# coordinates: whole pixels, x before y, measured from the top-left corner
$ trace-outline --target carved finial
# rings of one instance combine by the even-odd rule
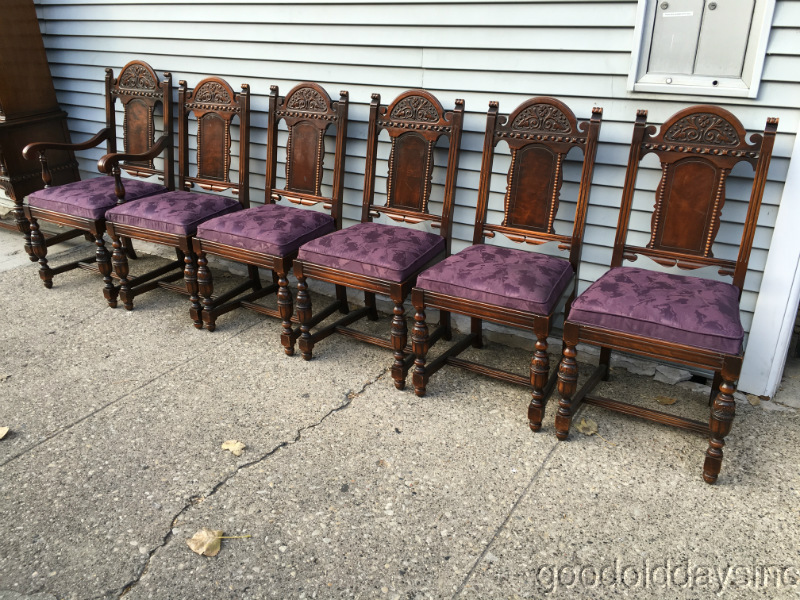
[[[489,108],[492,109],[498,109],[499,107],[499,102],[497,101],[490,101],[489,104]]]
[[[171,78],[172,76],[171,72],[164,72],[163,74],[164,78]]]
[[[186,80],[179,80],[179,86],[185,88],[187,87],[187,83]]]
[[[271,85],[270,88],[270,92],[276,94],[278,94],[279,87],[276,85]]]
[[[461,107],[463,108],[465,104],[465,100],[463,99],[456,99],[455,102],[456,107]]]
[[[241,85],[242,93],[249,96],[250,88],[249,84],[245,83],[242,83]]]
[[[346,90],[341,90],[340,92],[340,96],[344,98],[349,98],[349,92]]]
[[[371,99],[379,102],[380,100],[380,94],[378,93],[374,93],[371,95]]]
[[[602,115],[603,113],[603,108],[598,106],[596,106],[592,108],[592,114],[595,115]]]

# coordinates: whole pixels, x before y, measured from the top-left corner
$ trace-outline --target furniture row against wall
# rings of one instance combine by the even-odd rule
[[[265,205],[249,206],[249,168],[239,168],[237,181],[230,180],[233,121],[238,121],[240,166],[249,162],[249,87],[236,91],[222,78],[208,77],[191,89],[181,80],[178,92],[178,190],[173,187],[171,77],[160,79],[148,64],[133,60],[115,78],[109,69],[106,76],[107,126],[90,141],[70,146],[76,151],[107,142],[109,152],[97,164],[109,176],[50,187],[47,151],[65,149],[64,144],[32,143],[23,153],[41,159],[46,189],[31,195],[25,209],[26,248],[48,288],[56,274],[78,266],[100,272],[107,305],[132,309],[136,296],[161,286],[188,295],[193,325],[214,331],[218,317],[235,308],[246,308],[281,319],[281,343],[287,356],[298,348],[307,361],[318,343],[335,332],[391,349],[394,386],[403,390],[410,370],[416,394],[425,395],[430,377],[446,364],[530,387],[529,424],[535,432],[541,428],[547,398],[557,385],[560,398],[555,424],[557,438],[566,440],[576,410],[583,404],[592,404],[702,433],[710,438],[702,476],[712,484],[720,472],[723,446],[735,414],[733,395],[741,366],[743,334],[738,307],[778,122],[769,118],[764,134],[749,137],[734,114],[711,105],[685,107],[658,128],[648,125],[644,109],[636,116],[610,271],[577,297],[578,271],[602,109],[594,108],[588,120],[579,120],[563,102],[551,97],[533,97],[506,115],[492,102],[487,113],[473,245],[451,256],[450,242],[464,106],[461,99],[449,111],[426,90],[407,90],[385,106],[376,93],[370,105],[361,223],[342,229],[341,214],[348,107],[346,91],[335,101],[316,83],[301,83],[284,96],[273,86],[269,99]],[[608,377],[612,349],[697,367],[714,373],[708,424],[593,395],[594,385]],[[528,378],[459,357],[468,346],[481,347],[484,320],[527,329],[537,338]],[[721,222],[727,176],[739,161],[754,167],[752,191],[736,261],[715,257],[711,250]],[[661,178],[655,194],[650,240],[643,246],[630,244],[627,235],[639,161],[652,152],[661,162]],[[39,220],[70,226],[96,243],[94,258],[51,268]],[[568,235],[555,232],[566,154],[578,148],[582,165],[574,218]],[[496,146],[501,142],[511,150],[501,224],[486,219]],[[148,273],[131,276],[128,259],[135,259],[134,238],[175,247],[176,261]],[[247,264],[248,277],[233,289],[215,295],[209,254]],[[730,283],[624,265],[640,256],[688,271],[710,266],[733,279]],[[389,296],[394,308],[388,340],[351,326],[362,318],[377,320],[376,295]],[[600,364],[581,390],[577,390],[577,343],[600,346]],[[387,162],[385,203],[375,203],[378,136],[387,133],[392,148]],[[428,361],[428,351],[438,340],[452,340],[450,315],[454,312],[471,318],[471,332]],[[547,341],[554,319],[565,314],[563,356],[558,369],[550,369]],[[336,127],[331,195],[322,195],[326,130]],[[322,309],[312,307],[308,278],[334,284],[336,300]],[[442,197],[432,198],[435,146],[448,140]],[[279,122],[287,127],[285,188],[276,188]],[[486,243],[500,236],[528,247],[555,244],[566,257]],[[116,152],[114,102],[124,105],[123,153]],[[196,121],[196,168],[190,168],[189,121]],[[163,105],[164,134],[155,138],[155,106]],[[415,310],[410,341],[404,304],[409,294]],[[363,306],[353,309],[348,299],[348,289],[363,292]],[[138,178],[161,174],[165,185],[120,176],[123,170]],[[430,308],[440,311],[439,324],[431,331],[425,313]],[[291,268],[297,280],[296,303],[288,285]],[[258,269],[271,271],[272,281],[262,282]],[[209,192],[232,191],[234,196],[195,192],[194,187]],[[106,250],[104,234],[111,238],[113,252]],[[275,307],[261,301],[274,293]],[[382,215],[397,225],[374,221]],[[153,161],[162,155],[163,169]]]

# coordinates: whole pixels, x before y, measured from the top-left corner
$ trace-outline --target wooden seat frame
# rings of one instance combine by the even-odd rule
[[[285,199],[294,204],[312,206],[322,203],[334,219],[337,230],[341,228],[341,217],[348,116],[348,93],[341,90],[339,100],[334,103],[322,87],[315,83],[305,82],[296,86],[284,97],[280,97],[278,87],[272,85],[269,100],[269,117],[267,147],[265,204],[270,204]],[[286,354],[292,354],[294,340],[299,336],[299,328],[293,326],[293,303],[287,277],[298,251],[284,255],[268,254],[244,249],[218,242],[195,237],[192,243],[199,263],[197,277],[202,306],[201,313],[192,308],[191,314],[195,327],[214,331],[218,316],[240,307],[282,319],[283,335],[292,343],[284,343]],[[213,297],[213,281],[207,258],[208,253],[248,265],[248,281],[218,297]],[[336,135],[332,190],[331,197],[322,196],[322,180],[325,154],[324,139],[326,132],[332,125],[337,127]],[[282,118],[289,129],[286,158],[286,183],[283,191],[276,188],[278,144],[278,126]],[[270,269],[273,273],[273,284],[262,288],[259,278],[258,268]],[[258,299],[277,292],[277,310],[254,302]],[[314,181],[312,186],[304,185],[303,180]]]
[[[81,143],[63,143],[41,142],[27,145],[22,152],[27,159],[38,157],[42,166],[42,178],[47,189],[52,183],[52,174],[48,166],[47,151],[80,151],[96,147],[105,141],[108,156],[115,155],[114,167],[109,171],[115,179],[115,191],[119,205],[125,201],[125,190],[120,168],[135,177],[161,176],[168,190],[174,190],[172,130],[172,82],[170,73],[164,73],[163,82],[148,64],[135,59],[123,67],[118,78],[114,78],[112,68],[105,69],[106,126],[90,139]],[[110,256],[103,238],[106,229],[105,218],[91,219],[25,205],[24,212],[29,224],[29,232],[25,236],[25,247],[32,261],[38,260],[40,267],[39,274],[46,288],[51,288],[53,276],[77,268],[99,272],[104,278],[104,294],[109,306],[116,307],[119,288],[113,282]],[[51,268],[47,259],[47,247],[81,236],[96,244],[95,256]],[[117,154],[115,102],[118,98],[122,104],[124,113],[123,128],[123,154]],[[73,229],[46,238],[39,228],[38,219]],[[163,118],[163,134],[155,141],[154,111],[157,104],[162,104]],[[129,239],[123,239],[123,249],[128,257],[137,258]],[[163,153],[163,169],[156,169],[152,160]]]
[[[692,269],[714,266],[721,275],[731,276],[740,296],[746,274],[778,121],[769,117],[763,135],[753,134],[748,145],[746,132],[735,116],[720,107],[700,104],[680,111],[663,124],[657,136],[655,127],[646,125],[647,111],[638,111],[634,128],[611,266],[620,267],[623,261],[645,256],[664,266]],[[721,468],[725,436],[730,432],[735,412],[734,394],[742,363],[742,353],[730,354],[574,322],[568,319],[565,323],[563,357],[559,366],[558,387],[561,396],[555,422],[556,434],[559,440],[567,439],[573,415],[582,403],[590,404],[710,436],[703,471],[705,482],[715,483]],[[608,380],[611,350],[621,351],[714,371],[709,424],[607,398],[589,395],[598,382]],[[725,198],[725,181],[733,166],[743,161],[754,167],[755,173],[738,255],[736,261],[713,257],[711,249],[719,227]],[[650,242],[644,247],[627,244],[627,237],[638,168],[642,158],[649,153],[655,153],[661,162],[662,178],[656,191]],[[600,364],[577,393],[576,346],[579,342],[601,346]],[[698,213],[707,215],[702,228],[686,227],[687,218]],[[694,181],[713,180],[705,195]],[[667,228],[675,219],[680,225]]]
[[[370,109],[364,190],[361,222],[366,223],[383,214],[395,221],[413,224],[429,222],[445,240],[445,253],[421,268],[418,272],[449,254],[464,108],[464,100],[456,99],[454,110],[446,112],[438,100],[428,91],[417,89],[403,92],[389,106],[380,106],[380,94],[373,94]],[[403,389],[409,368],[414,358],[409,348],[404,302],[416,281],[417,272],[398,282],[351,272],[298,259],[294,263],[294,272],[298,281],[297,312],[301,332],[298,341],[303,358],[310,361],[316,343],[332,334],[337,333],[393,350],[392,375],[396,389]],[[441,217],[428,212],[434,161],[434,146],[441,137],[450,138]],[[350,324],[364,317],[374,321],[378,318],[375,301],[375,294],[387,295],[394,305],[390,340],[350,328]],[[374,205],[374,199],[378,140],[381,129],[389,133],[392,149],[388,162],[387,205]],[[393,178],[401,175],[407,160],[417,170],[422,169],[421,179],[423,186],[414,202],[407,202],[402,206],[395,205],[396,187],[392,185]],[[308,277],[336,284],[337,300],[314,315],[306,281]],[[365,306],[350,312],[346,292],[347,287],[364,291]],[[336,321],[312,333],[312,328],[338,310],[345,315]],[[450,336],[449,319],[431,337]],[[293,352],[294,340],[284,335],[282,341],[288,355]],[[408,141],[423,144],[424,150],[408,149]]]
[[[231,189],[245,209],[249,206],[249,86],[243,83],[241,93],[236,93],[226,81],[217,77],[209,77],[198,83],[192,91],[188,90],[186,80],[179,81],[179,189],[189,191],[196,185],[204,190],[217,192]],[[109,222],[105,225],[113,243],[112,265],[120,281],[119,296],[127,310],[132,310],[134,297],[159,287],[190,296],[193,311],[200,311],[196,272],[196,260],[192,247],[192,236]],[[178,260],[130,280],[128,261],[121,242],[126,237],[174,247]],[[230,182],[231,146],[231,127],[233,118],[239,116],[239,163],[238,182]],[[197,121],[197,176],[189,176],[189,115],[194,114]],[[125,155],[104,157],[101,161],[101,169],[110,170]],[[181,278],[186,279],[181,283],[172,283]]]
[[[554,241],[560,250],[567,251],[573,274],[567,309],[577,290],[579,262],[598,136],[602,118],[602,108],[592,109],[592,120],[579,122],[567,106],[554,98],[534,97],[523,103],[507,116],[498,115],[498,102],[490,102],[487,119],[473,241],[475,246],[499,234],[514,242],[539,245]],[[540,429],[546,401],[556,383],[556,369],[551,376],[547,340],[560,303],[547,315],[504,307],[415,287],[412,292],[412,302],[416,310],[412,339],[414,356],[413,383],[416,396],[424,396],[429,377],[447,363],[500,380],[531,387],[531,400],[528,410],[529,425],[534,432]],[[529,378],[458,357],[468,346],[482,347],[482,320],[529,330],[536,336],[535,352],[531,360]],[[426,356],[433,343],[429,335],[425,311],[427,307],[471,317],[471,333],[426,365]],[[563,180],[563,163],[568,151],[577,147],[584,153],[573,228],[570,235],[555,234],[554,228]],[[507,143],[511,151],[502,225],[486,223],[495,150],[501,140]]]

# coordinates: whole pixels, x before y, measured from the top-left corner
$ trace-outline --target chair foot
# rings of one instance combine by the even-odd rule
[[[724,456],[723,449],[725,443],[724,439],[730,432],[735,415],[735,402],[733,396],[736,388],[732,380],[723,379],[713,404],[709,421],[710,437],[703,470],[703,477],[706,482],[711,484],[715,483],[721,470],[722,461]]]
[[[112,272],[111,257],[105,246],[105,242],[101,231],[95,238],[96,250],[96,263],[103,277],[104,285],[103,293],[109,307],[116,308],[117,304],[117,297],[119,292],[119,288],[113,284]]]
[[[119,301],[121,300],[125,309],[129,311],[133,310],[133,302],[134,294],[129,285],[129,268],[126,254],[123,247],[121,239],[112,235],[112,248],[113,246],[112,259],[113,269],[120,281],[118,292]]]
[[[39,275],[46,289],[51,289],[53,285],[53,272],[48,263],[47,258],[47,248],[46,241],[40,230],[37,219],[30,219],[30,241],[31,249],[35,257],[39,264]]]
[[[546,387],[550,369],[547,340],[546,335],[543,337],[539,337],[535,345],[535,351],[531,361],[530,369],[531,385],[531,401],[528,410],[529,427],[533,431],[540,431],[547,400],[544,389]]]
[[[300,335],[298,343],[303,359],[309,362],[312,358],[314,342],[310,332],[310,323],[312,319],[312,304],[307,285],[306,278],[296,272],[298,283],[297,302],[297,313],[300,324]]]
[[[285,273],[277,273],[278,278],[277,304],[282,323],[282,330],[280,339],[286,355],[293,356],[295,352],[295,337],[291,321],[293,310],[293,301],[288,286],[288,280]]]
[[[184,281],[190,297],[190,308],[189,313],[195,328],[199,329],[203,329],[203,307],[200,302],[198,279],[198,269],[199,261],[192,252],[186,252],[183,257],[184,263]],[[202,257],[205,264],[205,276],[210,278],[210,273],[207,268],[207,262],[205,256]]]
[[[578,372],[576,358],[577,353],[574,345],[565,345],[563,349],[563,356],[559,365],[558,376],[558,390],[560,395],[559,406],[555,420],[556,438],[562,441],[568,439],[573,414],[572,399],[577,387]]]
[[[407,370],[405,359],[405,347],[407,343],[407,326],[405,318],[405,310],[402,298],[396,299],[393,313],[393,317],[391,327],[391,338],[394,358],[394,362],[392,368],[392,376],[396,389],[401,390],[405,389]]]

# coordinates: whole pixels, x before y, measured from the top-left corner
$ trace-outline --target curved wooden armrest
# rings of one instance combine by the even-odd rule
[[[98,168],[100,172],[107,173],[111,173],[114,166],[118,164],[122,161],[141,161],[150,160],[161,154],[166,147],[168,147],[170,140],[168,136],[161,136],[147,152],[137,154],[115,153],[107,154],[98,160]]]
[[[92,148],[98,145],[107,139],[111,133],[110,128],[102,128],[97,134],[87,141],[80,143],[37,142],[26,145],[22,152],[23,156],[27,159],[32,159],[44,152],[48,150],[56,150],[77,151]]]

